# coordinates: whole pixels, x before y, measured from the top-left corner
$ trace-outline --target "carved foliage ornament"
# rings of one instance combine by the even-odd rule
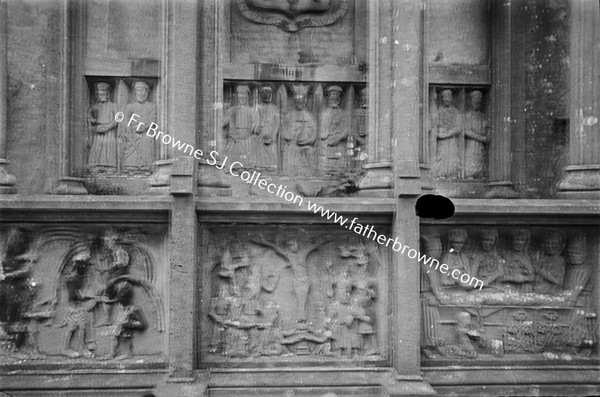
[[[256,23],[277,26],[281,29],[287,32],[295,32],[304,28],[311,27],[321,27],[331,25],[343,18],[347,11],[349,6],[348,0],[236,0],[234,4],[237,6],[241,14],[246,18]]]

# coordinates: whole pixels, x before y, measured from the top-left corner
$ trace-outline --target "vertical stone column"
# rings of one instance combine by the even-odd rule
[[[7,159],[7,143],[8,125],[7,120],[8,116],[7,101],[7,81],[8,77],[7,68],[8,27],[7,4],[7,0],[0,0],[0,194],[12,194],[16,193],[15,182],[16,184],[16,178],[8,172],[7,167],[9,163]]]
[[[423,28],[424,2],[420,0],[393,0],[391,4],[392,25],[391,48],[391,113],[392,149],[394,173],[394,189],[397,205],[393,223],[392,233],[402,244],[415,249],[419,250],[419,219],[415,213],[415,200],[421,193],[419,159],[419,142],[423,126],[420,107],[422,99]],[[394,320],[392,335],[392,363],[396,372],[397,388],[387,388],[391,395],[418,395],[435,394],[433,388],[422,380],[421,374],[419,349],[420,343],[420,266],[416,259],[410,259],[405,253],[393,252],[391,275],[395,288],[390,300]]]
[[[489,190],[486,194],[485,198],[514,198],[518,196],[514,190],[511,178],[511,4],[510,0],[491,1],[492,41],[492,85],[491,89],[492,131],[491,141],[489,149]]]
[[[371,197],[391,197],[393,177],[391,153],[391,116],[393,112],[391,101],[392,84],[391,79],[392,24],[391,5],[390,0],[368,2],[368,30],[369,34],[368,47],[368,90],[369,94],[368,113],[368,159],[365,165],[366,174],[359,184],[359,195]]]
[[[569,164],[564,170],[565,175],[558,185],[559,195],[565,198],[600,198],[600,84],[600,17],[599,2],[595,0],[571,0],[570,66],[569,143]]]

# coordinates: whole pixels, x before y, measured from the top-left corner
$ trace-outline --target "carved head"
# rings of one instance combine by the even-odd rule
[[[468,235],[465,229],[452,229],[449,234],[449,243],[451,251],[453,250],[457,252],[460,252],[464,245],[467,239]]]
[[[342,92],[342,88],[338,86],[331,86],[327,88],[326,92],[328,104],[329,107],[332,108],[336,109],[340,107],[341,98]]]
[[[530,232],[526,229],[516,229],[511,232],[511,242],[513,251],[517,252],[521,252],[525,247],[529,241],[530,237]]]
[[[484,252],[489,252],[493,250],[497,242],[498,238],[498,233],[496,229],[483,229],[481,235],[481,247]]]
[[[546,255],[558,255],[562,250],[564,242],[564,237],[560,232],[556,231],[552,231],[547,233],[544,237],[542,241],[542,249]]]
[[[442,103],[445,107],[449,107],[452,105],[453,95],[453,91],[450,89],[444,89],[441,94],[442,102]]]
[[[469,97],[471,102],[471,107],[475,110],[480,110],[482,105],[483,97],[483,93],[479,90],[475,90],[469,93]]]
[[[115,295],[118,301],[125,305],[130,303],[133,296],[133,287],[131,283],[127,281],[120,281],[114,286]]]
[[[90,249],[86,248],[74,255],[72,261],[75,265],[77,267],[84,266],[88,264],[91,257]]]
[[[298,110],[304,110],[306,106],[308,95],[309,87],[306,85],[293,85],[294,96],[294,100],[295,108]]]
[[[421,236],[421,239],[424,251],[431,257],[439,259],[442,253],[442,244],[440,235],[437,233],[430,234]]]
[[[368,106],[368,88],[364,87],[366,88],[361,89],[359,94],[360,106],[362,108],[367,108]]]
[[[245,105],[248,104],[250,95],[250,88],[246,85],[238,85],[235,90],[236,94],[237,104],[241,105]]]
[[[262,103],[270,103],[272,102],[273,90],[270,86],[265,86],[260,88],[259,93]]]
[[[98,102],[106,102],[110,99],[111,88],[109,84],[104,82],[99,82],[94,85],[96,98],[97,98]]]
[[[144,81],[136,81],[133,86],[135,93],[136,99],[139,103],[143,103],[147,101],[149,95],[150,89],[150,88],[149,84]]]
[[[287,248],[293,253],[298,252],[299,248],[298,241],[296,237],[291,237],[287,239],[285,243]]]
[[[580,265],[584,264],[586,258],[587,242],[587,237],[583,234],[579,234],[569,239],[566,249],[567,253],[567,257],[571,265]]]

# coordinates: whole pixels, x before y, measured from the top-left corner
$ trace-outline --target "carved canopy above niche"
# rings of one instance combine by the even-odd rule
[[[349,0],[280,0],[276,1],[270,0],[235,0],[235,5],[244,17],[256,23],[277,26],[287,32],[294,32],[309,27],[321,27],[333,24],[340,20],[347,13]]]

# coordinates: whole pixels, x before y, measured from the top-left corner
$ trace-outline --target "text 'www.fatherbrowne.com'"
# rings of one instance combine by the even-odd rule
[[[176,139],[160,130],[157,123],[152,121],[145,132],[147,136],[172,147],[199,160],[204,160],[211,166],[229,173],[247,183],[257,187],[300,207],[320,216],[379,244],[386,247],[391,247],[396,252],[407,255],[411,259],[418,258],[418,262],[435,269],[473,288],[483,289],[483,281],[463,272],[459,269],[450,269],[448,265],[444,263],[440,264],[438,260],[400,243],[397,237],[393,239],[377,232],[372,225],[358,223],[356,216],[352,220],[348,218],[308,200],[291,191],[287,190],[287,186],[280,184],[278,185],[262,178],[260,172],[238,171],[244,168],[243,162],[235,161],[230,161],[227,156],[220,162],[221,157],[217,151],[213,150],[208,154],[209,158],[205,158],[203,151],[186,142]],[[142,127],[146,124],[139,121],[140,116],[132,112],[127,124],[128,128],[137,121],[136,132]],[[117,112],[114,119],[118,122],[122,122],[125,117],[124,112]]]

